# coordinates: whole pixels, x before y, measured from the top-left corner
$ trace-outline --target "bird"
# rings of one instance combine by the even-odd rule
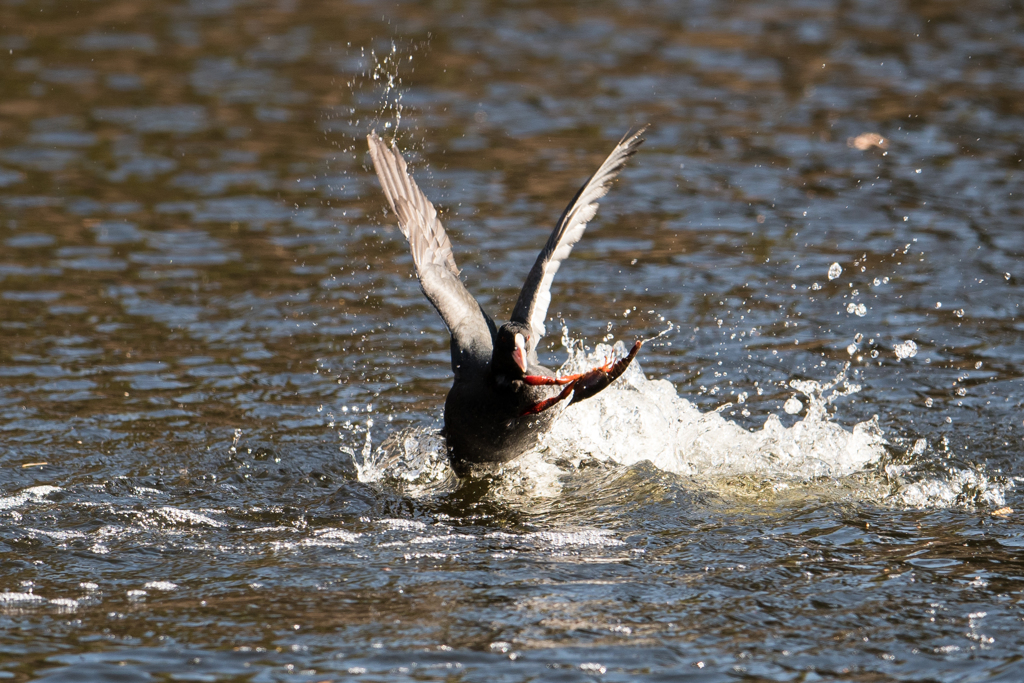
[[[373,130],[367,137],[370,156],[382,189],[408,243],[420,287],[449,330],[453,384],[445,400],[443,435],[450,464],[458,476],[465,476],[476,465],[506,463],[534,449],[559,412],[550,409],[557,405],[574,403],[594,396],[623,374],[640,349],[644,340],[637,341],[626,357],[576,375],[559,376],[538,362],[537,347],[544,334],[553,278],[597,212],[598,200],[607,193],[613,180],[642,143],[646,126],[624,136],[592,176],[584,183],[563,212],[528,275],[508,321],[498,327],[462,282],[450,241],[433,206],[414,181],[399,150],[386,144]]]

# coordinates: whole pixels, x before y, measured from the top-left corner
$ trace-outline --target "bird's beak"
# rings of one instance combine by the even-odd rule
[[[512,357],[515,362],[525,374],[527,370],[527,352],[523,335],[517,333],[515,336],[515,348],[512,353]]]

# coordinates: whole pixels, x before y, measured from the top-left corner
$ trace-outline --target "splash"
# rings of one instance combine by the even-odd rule
[[[827,408],[836,398],[858,392],[859,387],[845,382],[845,370],[831,382],[794,381],[790,384],[807,402],[806,417],[786,429],[776,415],[769,415],[762,429],[750,431],[722,417],[718,411],[704,413],[684,398],[679,397],[670,381],[646,379],[639,361],[635,361],[616,383],[595,397],[565,408],[549,433],[541,441],[536,453],[519,458],[512,467],[503,468],[511,488],[524,491],[557,493],[558,487],[552,483],[560,469],[554,463],[576,467],[587,458],[628,466],[647,460],[663,471],[701,478],[755,474],[808,480],[820,477],[841,477],[880,460],[885,442],[875,419],[856,425],[851,432],[830,421]],[[364,481],[392,480],[408,491],[424,492],[453,483],[439,430],[422,427],[393,433],[374,452],[366,445],[356,463],[359,478]],[[566,337],[564,341],[569,357],[561,369],[562,374],[581,372],[627,354],[623,344],[599,344],[592,353]]]
[[[761,430],[747,430],[714,411],[705,413],[679,395],[667,380],[647,380],[639,363],[634,362],[620,382],[592,399],[570,406],[543,442],[547,448],[629,466],[647,460],[664,471],[700,478],[714,478],[750,474],[802,480],[849,475],[880,459],[885,441],[875,419],[857,424],[851,432],[830,421],[828,407],[835,399],[860,391],[860,386],[849,384],[845,378],[847,367],[829,383],[793,380],[789,385],[806,399],[806,416],[791,427],[784,427],[777,415],[769,414]],[[612,347],[600,345],[589,355],[577,346],[570,347],[569,365],[574,369],[600,363],[605,356],[621,356],[625,350],[621,342]]]
[[[401,87],[402,80],[399,74],[400,66],[403,61],[411,61],[413,57],[399,50],[398,45],[392,40],[390,51],[380,54],[371,50],[370,55],[373,62],[373,68],[370,76],[373,82],[383,88],[378,96],[379,108],[377,115],[383,122],[383,128],[390,133],[391,137],[396,137],[402,121],[403,111],[402,101],[404,92]],[[386,120],[389,116],[393,118],[393,122]]]
[[[988,473],[983,466],[966,461],[957,455],[950,445],[945,435],[934,445],[924,438],[908,439],[897,438],[883,460],[880,469],[890,487],[889,500],[908,508],[988,507],[994,510],[1005,509],[1007,492],[1015,488],[1015,482],[1008,478]]]
[[[728,482],[751,477],[777,491],[803,485],[835,484],[849,490],[848,477],[865,474],[868,479],[855,487],[854,495],[910,507],[945,507],[951,505],[1002,506],[1007,483],[987,476],[981,468],[965,465],[937,470],[924,464],[920,444],[903,452],[899,438],[894,446],[886,439],[875,416],[848,429],[834,422],[835,402],[861,391],[861,386],[847,380],[848,363],[830,381],[790,380],[794,394],[786,403],[786,412],[804,416],[787,428],[776,414],[769,414],[760,428],[748,429],[723,417],[720,410],[704,412],[680,395],[669,381],[648,379],[636,359],[617,382],[593,398],[565,407],[536,450],[500,467],[481,468],[475,475],[490,477],[499,496],[557,496],[563,479],[589,460],[628,467],[646,461],[665,472],[686,476],[699,484],[719,488]],[[360,480],[386,482],[415,497],[450,491],[459,483],[448,464],[443,440],[437,428],[417,427],[392,433],[377,449],[371,449],[368,438],[357,467]],[[562,374],[578,373],[626,355],[625,344],[598,344],[592,353],[563,333],[568,358],[560,370]]]
[[[369,428],[366,434],[366,441],[359,457],[355,461],[358,480],[365,482],[384,482],[400,490],[406,495],[416,497],[453,490],[457,485],[457,477],[449,465],[444,442],[439,429],[433,428],[416,427],[395,432],[388,436],[376,450],[372,448]]]

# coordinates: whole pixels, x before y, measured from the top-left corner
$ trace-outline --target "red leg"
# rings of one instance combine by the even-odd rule
[[[626,357],[618,361],[612,361],[585,373],[554,378],[543,376],[524,376],[524,382],[533,385],[567,385],[557,396],[537,402],[522,412],[520,417],[540,413],[568,397],[574,392],[572,403],[585,399],[597,394],[624,373],[643,345],[644,340],[638,340]]]
[[[542,412],[569,396],[572,392],[575,386],[575,381],[564,388],[557,396],[540,401],[525,409],[519,416],[522,417]]]
[[[612,362],[590,371],[573,383],[574,393],[572,403],[584,400],[595,395],[611,384],[617,378],[623,374],[638,353],[644,342],[643,340],[638,340],[626,357],[616,362]]]
[[[563,386],[579,380],[591,374],[594,370],[583,373],[553,377],[534,375],[525,375],[522,380],[527,384],[533,386],[543,386],[556,385]],[[615,365],[615,361],[611,361],[596,369],[607,373],[612,371]]]
[[[560,377],[554,377],[534,375],[525,375],[522,380],[527,384],[533,386],[564,385],[574,381],[579,375]]]

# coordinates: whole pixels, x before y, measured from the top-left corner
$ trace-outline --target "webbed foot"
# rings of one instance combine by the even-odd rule
[[[561,377],[525,376],[524,381],[531,385],[564,385],[565,387],[557,396],[540,401],[525,409],[520,415],[521,417],[542,412],[573,394],[570,404],[590,398],[604,389],[625,372],[643,345],[644,340],[637,340],[627,356],[618,361],[613,361],[584,373]]]

